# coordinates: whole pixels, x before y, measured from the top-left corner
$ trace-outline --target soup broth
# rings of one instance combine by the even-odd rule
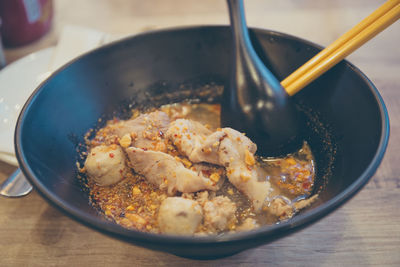
[[[109,219],[126,228],[155,233],[194,235],[217,234],[250,230],[261,226],[274,224],[291,218],[297,212],[314,201],[317,195],[311,196],[316,172],[315,162],[310,148],[306,141],[299,151],[282,158],[261,157],[253,153],[255,145],[244,135],[231,129],[220,128],[220,106],[216,104],[202,104],[179,103],[163,106],[158,109],[145,112],[134,111],[131,119],[126,121],[115,119],[107,122],[106,126],[98,130],[94,138],[87,141],[88,155],[85,164],[79,171],[87,175],[87,186],[92,204]],[[165,128],[158,118],[152,121],[153,114],[161,114],[168,121]],[[208,146],[209,140],[217,140]],[[217,139],[211,139],[214,135],[219,135]]]

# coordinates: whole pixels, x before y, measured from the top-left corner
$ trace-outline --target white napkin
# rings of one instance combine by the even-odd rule
[[[32,86],[31,90],[24,90],[28,93],[24,99],[27,99],[36,86],[40,82],[47,78],[54,71],[76,57],[82,54],[109,42],[119,39],[124,36],[115,36],[96,30],[80,26],[72,25],[66,25],[61,32],[57,45],[54,49],[49,64],[48,71],[37,76],[35,81],[32,81]],[[11,132],[5,135],[11,140],[1,140],[0,149],[0,160],[16,166],[18,165],[13,147],[14,140],[12,138],[15,127],[10,127],[10,129],[5,129]],[[25,103],[17,103],[22,107]],[[20,72],[25,72],[22,68]],[[15,113],[15,118],[17,117]],[[14,124],[15,126],[16,120]]]
[[[59,40],[54,52],[49,69],[52,72],[59,68],[67,62],[78,56],[103,44],[108,40],[110,40],[110,35],[96,30],[80,26],[72,25],[68,25],[63,28]]]

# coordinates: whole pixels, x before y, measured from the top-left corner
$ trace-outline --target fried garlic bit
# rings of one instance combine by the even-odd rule
[[[121,147],[126,148],[130,146],[132,141],[131,135],[129,134],[125,134],[120,140],[119,142],[121,146]]]

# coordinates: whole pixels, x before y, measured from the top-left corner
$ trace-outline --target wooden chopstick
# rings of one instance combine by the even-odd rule
[[[286,90],[289,95],[293,95],[310,83],[343,59],[348,55],[400,18],[400,0],[389,0],[370,15],[334,42],[311,59],[294,72],[281,82],[281,84]]]

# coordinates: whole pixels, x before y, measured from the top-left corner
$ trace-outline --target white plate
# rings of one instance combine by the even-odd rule
[[[18,165],[15,155],[14,148],[14,132],[17,119],[21,109],[26,101],[37,86],[50,74],[49,67],[54,50],[54,47],[50,47],[31,54],[12,63],[2,70],[0,72],[0,160],[16,166]]]

